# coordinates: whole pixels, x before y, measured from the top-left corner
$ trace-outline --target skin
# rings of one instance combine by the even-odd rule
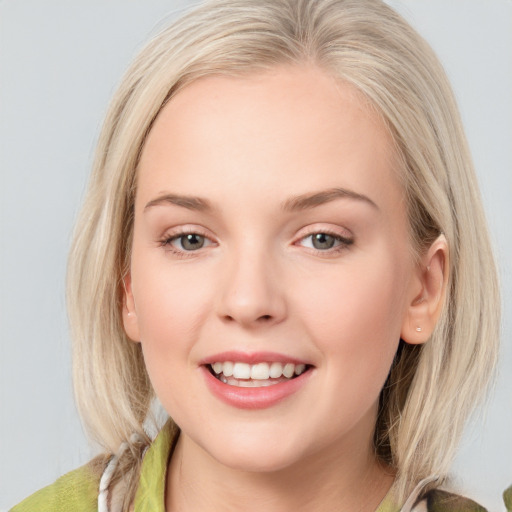
[[[398,179],[391,138],[383,123],[356,91],[311,66],[279,67],[270,72],[241,78],[205,77],[186,87],[162,109],[149,135],[141,157],[137,187],[131,269],[125,283],[124,325],[129,338],[142,344],[146,365],[157,396],[182,431],[167,475],[166,510],[254,510],[281,511],[319,510],[374,511],[389,489],[395,475],[377,461],[371,449],[378,399],[401,337],[412,344],[426,341],[436,321],[442,300],[447,252],[444,240],[438,240],[418,264],[411,254],[404,197]],[[308,380],[292,395],[269,408],[246,411],[222,402],[205,386],[200,360],[230,349],[246,353],[271,351],[308,362],[312,366]],[[283,209],[297,198],[336,188],[351,192],[337,198],[325,194],[303,209]],[[211,209],[192,208],[192,204],[161,198],[169,194],[198,197],[209,202]],[[187,251],[180,236],[183,231],[205,236],[203,247]],[[314,248],[312,234],[328,233],[335,237],[332,249]]]

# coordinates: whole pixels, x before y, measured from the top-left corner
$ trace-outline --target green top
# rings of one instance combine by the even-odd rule
[[[83,512],[88,512],[97,511],[97,505],[99,481],[99,477],[96,477],[90,465],[86,465],[75,470],[59,478],[55,483],[44,488],[38,491],[10,510],[13,512],[62,512],[66,511]]]
[[[98,508],[98,494],[101,471],[95,471],[90,463],[61,477],[53,484],[38,491],[14,507],[10,512],[96,512]],[[165,512],[164,504],[166,471],[174,439],[173,431],[169,428],[163,428],[146,453],[143,460],[139,484],[135,499],[135,512]]]
[[[503,496],[507,511],[512,512],[512,486],[509,487],[509,488],[504,491]]]
[[[99,483],[101,476],[101,471],[95,470],[93,464],[90,463],[61,477],[53,484],[46,487],[35,493],[13,508],[9,512],[97,512],[97,506]],[[142,464],[139,485],[136,493],[134,505],[134,512],[165,512],[165,495],[166,473],[169,459],[176,437],[173,430],[168,424],[162,430],[146,452]],[[434,512],[480,512],[485,510],[470,500],[439,491],[431,491],[426,497],[428,510]],[[398,512],[401,508],[394,503],[390,492],[381,503],[375,512]]]

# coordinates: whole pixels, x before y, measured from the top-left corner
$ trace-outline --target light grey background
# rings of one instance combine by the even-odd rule
[[[0,0],[0,511],[5,509],[64,473],[85,462],[94,454],[85,440],[72,400],[70,372],[70,347],[64,300],[65,262],[72,226],[83,192],[99,128],[107,103],[130,59],[164,17],[191,2],[166,0]],[[500,494],[512,481],[512,53],[512,2],[508,0],[390,0],[434,46],[445,66],[456,91],[479,176],[486,209],[501,268],[504,302],[503,343],[500,377],[485,416],[476,420],[468,429],[453,471],[460,489],[493,511],[504,510]]]

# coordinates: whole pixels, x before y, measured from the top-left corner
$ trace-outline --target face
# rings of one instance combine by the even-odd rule
[[[311,67],[282,68],[242,78],[206,77],[186,87],[164,107],[151,130],[141,157],[137,186],[131,271],[126,280],[125,330],[134,341],[141,343],[150,378],[161,403],[182,429],[182,437],[221,464],[235,468],[268,472],[327,454],[369,449],[376,419],[378,398],[395,354],[410,302],[416,292],[404,197],[398,182],[391,140],[383,124],[356,91]]]

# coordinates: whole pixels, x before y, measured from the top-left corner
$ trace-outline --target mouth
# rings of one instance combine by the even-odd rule
[[[255,364],[249,364],[244,362],[228,361],[219,361],[205,365],[208,370],[216,379],[229,386],[251,388],[267,387],[290,381],[298,377],[308,371],[311,367],[306,364],[297,364],[290,362],[285,363],[277,362],[259,362]]]

